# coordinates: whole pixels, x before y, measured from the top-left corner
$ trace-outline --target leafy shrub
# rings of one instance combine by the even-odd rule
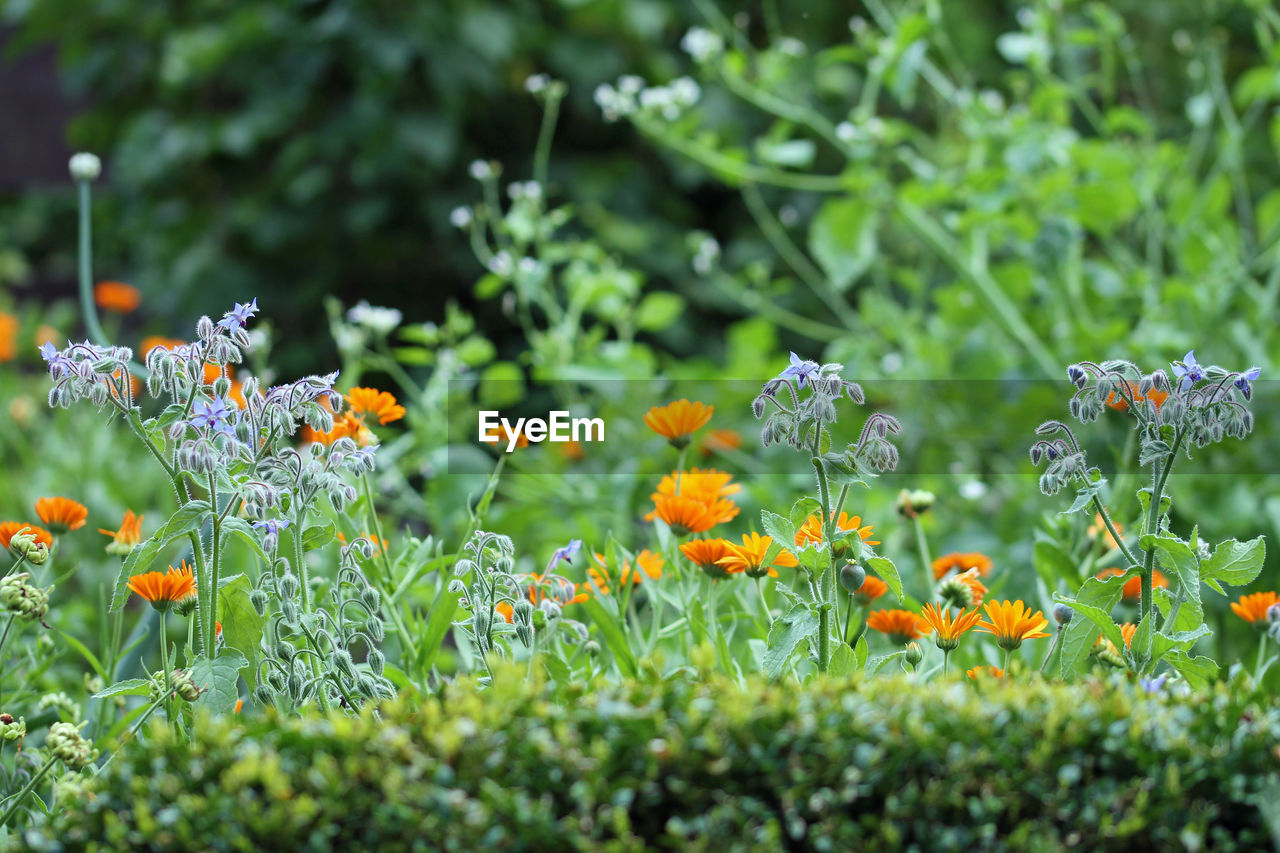
[[[562,695],[502,677],[486,692],[462,682],[437,696],[384,708],[383,717],[285,719],[270,715],[208,723],[185,745],[157,726],[147,743],[127,746],[98,777],[57,805],[55,821],[23,839],[34,850],[231,849],[643,849],[927,849],[1256,849],[1273,838],[1260,805],[1277,784],[1276,751],[1280,711],[1227,686],[1189,696],[1149,693],[1120,679],[1069,685],[947,681],[926,686],[905,678],[809,684],[636,681],[617,686],[579,685]]]

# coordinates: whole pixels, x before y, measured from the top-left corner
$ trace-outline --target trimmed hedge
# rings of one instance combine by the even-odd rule
[[[78,802],[62,803],[52,824],[27,831],[24,841],[34,850],[631,850],[1070,849],[1088,850],[1271,849],[1274,839],[1259,805],[1278,791],[1280,715],[1275,704],[1235,694],[1228,685],[1188,697],[1152,696],[1121,680],[1073,685],[976,683],[954,679],[925,685],[902,678],[792,685],[673,682],[580,687],[557,693],[500,674],[498,687],[480,692],[469,682],[450,686],[442,696],[383,708],[383,719],[248,717],[206,721],[195,744],[181,745],[162,727],[116,757]]]

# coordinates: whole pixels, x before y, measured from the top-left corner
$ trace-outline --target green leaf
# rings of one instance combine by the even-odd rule
[[[135,678],[120,681],[92,695],[91,698],[102,699],[118,695],[148,696],[152,686],[150,681],[146,679]]]
[[[1078,671],[1096,640],[1098,633],[1091,619],[1085,618],[1072,618],[1070,623],[1062,629],[1062,653],[1060,665],[1062,677],[1069,677]],[[1107,615],[1107,619],[1114,626],[1114,621],[1110,619],[1110,613],[1121,598],[1124,584],[1134,573],[1128,573],[1103,579],[1088,578],[1076,593],[1075,601],[1084,606],[1102,610]],[[1123,641],[1116,648],[1123,648]],[[1067,600],[1069,606],[1076,606]]]
[[[658,331],[673,325],[684,311],[686,304],[684,298],[677,294],[667,291],[656,291],[646,294],[637,307],[634,320],[638,329],[648,332]]]
[[[906,654],[904,649],[871,659],[866,665],[866,670],[872,674],[876,674],[889,663],[902,658]]]
[[[1152,658],[1152,642],[1153,638],[1152,611],[1148,611],[1141,619],[1135,631],[1128,650],[1129,655],[1136,664],[1136,669],[1144,672]],[[1118,645],[1117,648],[1123,650],[1124,645]]]
[[[1212,659],[1205,656],[1194,656],[1180,650],[1174,649],[1166,654],[1165,659],[1176,671],[1180,673],[1190,686],[1197,689],[1207,687],[1212,679],[1218,675],[1219,665]]]
[[[563,659],[558,655],[554,653],[546,653],[542,655],[543,663],[552,679],[559,684],[568,684],[571,680],[571,673],[570,669]]]
[[[771,537],[774,542],[786,548],[790,549],[794,547],[795,537],[795,528],[786,518],[764,509],[761,513],[761,523],[766,534]]]
[[[1119,650],[1127,649],[1120,627],[1111,616],[1111,607],[1104,608],[1084,603],[1078,600],[1055,594],[1054,600],[1069,605],[1075,612],[1071,625],[1075,624],[1077,618],[1082,617],[1088,620]]]
[[[262,635],[264,620],[250,602],[252,584],[247,576],[241,574],[227,579],[218,590],[218,619],[222,624],[222,635],[227,647],[241,651],[249,664],[243,674],[251,690],[255,685],[257,654]]]
[[[262,547],[258,536],[249,523],[244,519],[232,516],[221,520],[220,525],[224,542],[229,538],[230,534],[234,534],[244,541],[253,550],[255,555],[261,560],[264,566],[269,566],[273,563]]]
[[[1210,557],[1200,565],[1200,577],[1206,581],[1218,581],[1234,586],[1247,585],[1257,578],[1264,564],[1266,550],[1264,537],[1260,536],[1246,542],[1240,542],[1234,539],[1219,543]]]
[[[336,533],[335,526],[331,523],[323,526],[315,525],[309,527],[303,532],[302,545],[304,551],[312,551],[323,547],[335,539]]]
[[[194,704],[218,713],[228,713],[232,711],[238,696],[238,673],[249,664],[242,653],[233,649],[223,649],[214,659],[200,658],[191,666],[190,673],[194,684],[204,691]]]
[[[1167,535],[1153,536],[1145,535],[1140,538],[1141,548],[1155,550],[1161,566],[1175,575],[1178,581],[1176,595],[1186,602],[1192,603],[1197,612],[1203,613],[1200,591],[1201,571],[1201,564],[1197,555],[1188,544],[1175,537]]]
[[[1033,567],[1048,589],[1054,589],[1060,581],[1074,587],[1081,582],[1076,564],[1058,543],[1045,539],[1039,539],[1033,545]]]
[[[780,677],[800,644],[817,631],[819,624],[818,616],[812,612],[807,605],[801,604],[794,607],[773,623],[769,631],[768,644],[763,660],[765,675],[772,680]]]
[[[593,583],[593,594],[580,604],[598,627],[622,674],[627,677],[636,677],[638,670],[636,660],[628,642],[625,630],[617,609],[617,602],[611,597],[602,595]],[[606,608],[602,603],[602,599],[607,599],[612,606],[612,610]]]
[[[447,583],[442,583],[429,611],[430,615],[419,647],[420,665],[423,671],[430,670],[447,634],[452,627],[460,595],[449,591]]]
[[[900,575],[894,563],[888,558],[881,556],[872,556],[866,559],[867,565],[884,581],[899,600],[903,600],[903,588]]]
[[[1066,515],[1082,511],[1090,506],[1095,496],[1099,494],[1105,484],[1105,479],[1101,481],[1089,484],[1080,488],[1077,492],[1075,498],[1070,506],[1059,514]]]
[[[878,253],[878,231],[881,216],[878,205],[865,198],[839,198],[825,202],[810,224],[808,245],[811,252],[835,289],[842,292],[871,267]]]
[[[123,562],[113,594],[110,612],[118,612],[128,598],[127,589],[128,580],[135,574],[143,572],[159,555],[171,541],[199,529],[203,523],[205,515],[210,511],[210,504],[205,501],[189,501],[173,514],[151,537],[133,548]]]
[[[865,637],[860,636],[857,641],[854,647],[854,651],[857,662],[857,668],[861,669],[866,666],[869,654],[869,647]]]
[[[789,518],[793,535],[787,542],[794,543],[794,531],[800,529],[810,516],[821,514],[821,503],[815,499],[810,497],[804,497],[794,502],[789,512]]]
[[[845,643],[839,643],[832,653],[828,668],[828,675],[832,677],[840,677],[848,675],[857,670],[861,664],[854,649]]]

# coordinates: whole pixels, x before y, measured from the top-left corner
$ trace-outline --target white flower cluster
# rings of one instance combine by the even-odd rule
[[[720,55],[724,49],[724,40],[718,33],[701,27],[693,27],[686,32],[681,42],[681,48],[697,62],[703,63]]]
[[[698,102],[701,96],[701,89],[695,81],[688,77],[680,77],[663,86],[646,86],[642,78],[630,74],[619,79],[616,86],[602,83],[595,91],[594,98],[606,120],[612,122],[639,112],[657,113],[667,120],[674,120]]]
[[[403,318],[402,312],[397,309],[370,305],[369,301],[361,300],[348,311],[347,317],[350,322],[378,335],[388,335],[399,326]]]

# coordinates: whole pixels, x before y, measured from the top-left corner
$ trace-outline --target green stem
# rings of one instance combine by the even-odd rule
[[[78,257],[79,293],[83,317],[87,333],[91,341],[100,346],[110,346],[109,341],[99,322],[94,299],[92,275],[92,243],[90,181],[81,179],[78,183],[79,215],[79,246]]]
[[[57,760],[57,757],[50,757],[42,767],[13,799],[10,805],[0,817],[0,827],[4,827],[20,806],[23,801],[36,787],[52,767]]]
[[[822,604],[819,611],[818,664],[819,673],[828,673],[830,658],[830,605]]]
[[[560,103],[563,93],[561,85],[553,82],[546,90],[546,101],[534,154],[533,173],[534,180],[539,184],[545,198],[547,193],[548,167],[551,147],[557,122]]]
[[[387,541],[384,536],[379,515],[375,512],[373,492],[370,476],[367,472],[361,478],[365,493],[369,522],[379,540],[380,546],[379,556],[382,561],[385,574],[381,582],[375,585],[383,587],[380,591],[387,600],[387,605],[384,609],[393,623],[403,648],[408,654],[408,660],[417,661],[418,654],[415,642],[404,624],[403,619],[388,591],[390,587],[389,582],[394,580],[392,567],[388,554]]]
[[[932,569],[932,561],[930,552],[923,528],[921,517],[917,514],[912,519],[916,546],[921,562],[924,581],[924,588],[926,597],[931,597],[929,592],[935,584]]]
[[[159,619],[160,623],[159,627],[162,661],[164,692],[166,715],[171,725],[177,732],[177,723],[174,711],[173,690],[173,685],[169,657],[169,648],[167,640],[167,612],[159,612]]]
[[[1009,665],[1012,649],[1005,649],[1005,653],[1002,668],[1007,678],[1009,674]]]
[[[4,578],[15,573],[19,570],[26,560],[26,553],[18,554],[18,557],[5,574]]]
[[[210,581],[207,594],[208,606],[208,615],[204,624],[206,636],[205,650],[208,657],[213,658],[216,648],[217,600],[221,558],[221,521],[217,511],[217,496],[215,475],[210,474],[208,480],[209,497],[212,513],[211,558]],[[301,530],[295,536],[295,541],[300,541]]]
[[[1176,435],[1171,451],[1163,468],[1157,468],[1153,475],[1154,482],[1147,522],[1147,534],[1153,536],[1157,533],[1163,491],[1183,439],[1183,432],[1179,431]],[[1139,619],[1151,611],[1153,598],[1153,576],[1155,553],[1155,546],[1145,550],[1141,581],[1141,599]],[[1153,612],[1152,617],[1152,629],[1159,629]]]
[[[1101,500],[1095,495],[1093,499],[1096,511],[1102,519],[1108,531],[1128,561],[1129,565],[1137,565],[1138,561],[1128,548],[1123,538],[1117,529]]]
[[[1062,633],[1061,628],[1055,634],[1048,651],[1039,669],[1040,674],[1043,676],[1046,668],[1049,662],[1058,646],[1061,639]]]
[[[1256,684],[1260,676],[1265,653],[1267,638],[1267,633],[1263,632],[1260,638],[1258,652],[1253,679]]]

